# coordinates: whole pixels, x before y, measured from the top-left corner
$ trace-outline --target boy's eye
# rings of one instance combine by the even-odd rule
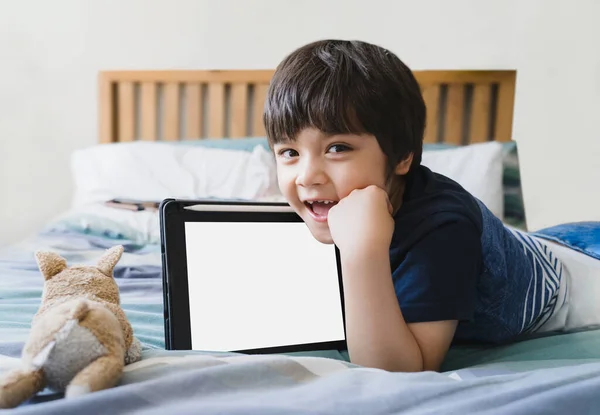
[[[292,158],[298,156],[298,152],[296,150],[290,149],[283,149],[278,152],[278,154],[281,156],[285,158]]]
[[[350,147],[346,145],[342,144],[335,144],[329,147],[329,149],[330,152],[338,153],[351,150],[350,149]]]

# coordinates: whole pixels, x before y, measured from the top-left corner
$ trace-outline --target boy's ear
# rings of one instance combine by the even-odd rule
[[[38,251],[35,254],[36,261],[41,272],[45,280],[49,280],[50,279],[62,271],[67,268],[66,260],[59,255],[53,252]]]
[[[395,174],[398,175],[403,175],[407,174],[409,170],[413,160],[413,153],[410,153],[406,158],[398,163],[395,169]]]

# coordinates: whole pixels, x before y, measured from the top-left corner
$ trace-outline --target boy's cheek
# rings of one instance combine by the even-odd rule
[[[288,186],[280,180],[278,182],[278,186],[279,190],[281,193],[286,199],[289,202],[290,197],[289,192],[289,186]]]
[[[281,193],[288,199],[289,199],[295,189],[295,180],[288,175],[283,172],[278,171],[277,178],[278,186]]]

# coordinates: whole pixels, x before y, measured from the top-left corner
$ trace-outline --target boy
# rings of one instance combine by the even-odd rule
[[[564,288],[559,288],[561,281],[561,264],[541,245],[526,235],[509,230],[481,203],[456,183],[420,165],[426,110],[419,86],[410,70],[392,53],[378,46],[358,41],[324,40],[301,47],[283,60],[273,76],[265,105],[264,120],[270,145],[275,153],[279,187],[289,203],[303,219],[316,239],[324,243],[335,243],[340,250],[343,273],[348,350],[351,361],[360,365],[395,371],[438,370],[453,340],[500,343],[539,328],[564,301]]]

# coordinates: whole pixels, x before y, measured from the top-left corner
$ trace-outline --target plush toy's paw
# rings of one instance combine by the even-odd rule
[[[140,341],[135,337],[133,337],[132,342],[129,348],[126,353],[125,358],[125,363],[126,365],[137,362],[137,361],[141,360],[141,356],[142,348]]]
[[[123,361],[115,356],[107,355],[99,358],[92,362],[77,374],[66,387],[65,398],[72,398],[94,392],[110,388],[117,384],[121,376],[124,365]]]
[[[15,369],[5,376],[0,384],[0,408],[6,409],[16,407],[24,401],[31,397],[36,393],[43,389],[44,386],[43,375],[41,371],[33,371],[19,369]]]

